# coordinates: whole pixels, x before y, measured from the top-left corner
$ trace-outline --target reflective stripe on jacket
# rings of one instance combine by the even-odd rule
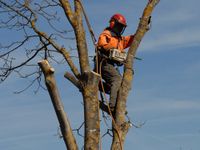
[[[134,35],[128,36],[123,36],[119,37],[115,35],[116,34],[106,29],[100,34],[100,35],[97,46],[99,46],[97,47],[106,51],[110,51],[109,50],[114,48],[118,49],[122,51],[130,46],[134,38]]]

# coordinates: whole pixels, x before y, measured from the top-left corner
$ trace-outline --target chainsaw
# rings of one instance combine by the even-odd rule
[[[124,62],[125,62],[127,56],[126,52],[121,52],[120,50],[116,49],[112,49],[110,50],[109,59],[123,63]]]

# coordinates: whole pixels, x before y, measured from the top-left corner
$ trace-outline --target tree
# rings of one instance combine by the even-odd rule
[[[123,149],[126,136],[131,125],[125,118],[127,97],[130,89],[133,78],[133,68],[134,58],[137,49],[143,37],[148,30],[149,19],[154,8],[159,2],[159,0],[149,0],[145,8],[137,29],[135,35],[135,39],[128,51],[126,63],[124,69],[122,84],[118,93],[117,104],[114,116],[109,112],[109,109],[106,104],[99,100],[98,94],[99,90],[99,82],[101,78],[100,74],[93,71],[89,63],[88,51],[85,32],[82,15],[83,10],[80,0],[74,0],[74,3],[67,0],[61,0],[57,1],[53,0],[39,0],[41,1],[27,0],[21,1],[15,0],[7,1],[1,0],[0,5],[1,19],[0,26],[1,30],[8,29],[12,31],[17,31],[17,39],[21,39],[14,42],[7,41],[6,45],[0,44],[2,51],[0,55],[1,67],[1,74],[0,75],[2,83],[11,73],[16,73],[23,78],[33,78],[33,80],[27,88],[36,82],[39,83],[39,87],[44,88],[41,83],[42,73],[44,74],[45,82],[55,110],[60,126],[64,142],[65,142],[67,149],[74,150],[79,149],[67,116],[64,111],[59,93],[54,76],[54,70],[51,66],[54,62],[61,63],[63,61],[67,63],[71,71],[65,73],[65,77],[75,85],[82,94],[83,99],[84,111],[84,149],[99,149],[100,141],[100,108],[112,116],[112,130],[113,136],[111,148],[112,150]],[[69,39],[68,35],[72,36],[74,34],[76,38],[69,37],[76,40],[76,51],[78,55],[79,65],[75,63],[70,54],[70,52],[60,41]],[[60,16],[64,13],[72,28],[72,31],[59,28],[62,23]],[[24,55],[25,60],[18,60],[16,56],[20,49],[19,55]],[[38,62],[39,68],[34,62],[39,59],[43,60]],[[60,62],[58,60],[58,56],[64,59]],[[50,27],[50,30],[46,30],[46,26]],[[21,52],[22,48],[25,52]],[[19,65],[14,65],[19,62]],[[74,9],[71,8],[73,4]]]

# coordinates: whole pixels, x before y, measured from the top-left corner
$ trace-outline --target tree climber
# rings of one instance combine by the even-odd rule
[[[104,31],[100,34],[97,45],[99,56],[99,63],[103,65],[99,65],[101,70],[101,75],[105,82],[110,85],[110,98],[109,105],[111,110],[114,111],[114,110],[116,103],[117,95],[119,88],[121,85],[122,76],[121,76],[119,71],[118,70],[118,66],[122,66],[124,62],[120,60],[114,59],[111,58],[111,53],[114,49],[115,50],[119,52],[118,56],[120,54],[124,54],[126,48],[130,47],[131,43],[133,42],[134,36],[135,35],[126,36],[122,36],[122,35],[124,31],[127,26],[126,20],[124,16],[120,14],[114,14],[111,18],[109,22],[109,27],[105,28]]]

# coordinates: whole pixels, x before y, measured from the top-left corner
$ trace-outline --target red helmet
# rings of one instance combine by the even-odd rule
[[[121,24],[125,26],[127,26],[126,20],[124,16],[118,13],[116,14],[115,14],[111,17],[110,22],[114,20],[115,21],[116,21]]]

